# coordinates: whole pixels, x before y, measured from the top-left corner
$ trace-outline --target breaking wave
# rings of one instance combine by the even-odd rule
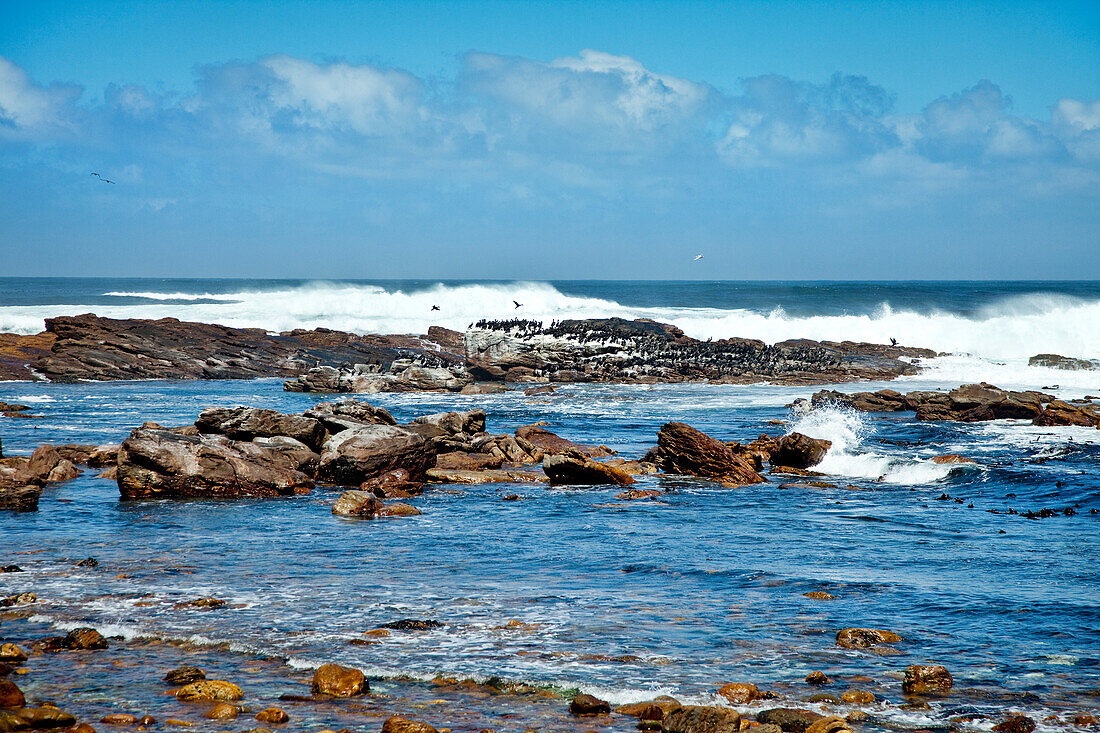
[[[677,325],[697,339],[752,338],[771,343],[796,338],[884,343],[894,337],[903,345],[920,346],[954,354],[950,361],[935,360],[929,365],[942,373],[942,379],[958,381],[1000,370],[1004,382],[1060,379],[1072,383],[1072,373],[1049,370],[1041,376],[1027,367],[1027,358],[1038,353],[1055,353],[1077,358],[1100,358],[1100,301],[1052,293],[1033,293],[1005,298],[966,314],[934,310],[896,309],[887,302],[861,313],[792,316],[781,308],[642,307],[623,304],[613,299],[565,293],[547,282],[443,284],[406,288],[360,283],[312,282],[294,286],[242,289],[230,293],[113,290],[102,294],[96,304],[13,305],[0,307],[0,332],[35,333],[42,329],[44,317],[92,312],[113,318],[176,318],[277,331],[322,327],[361,333],[424,333],[431,324],[461,330],[482,318],[526,318],[543,321],[571,318],[649,318]],[[1086,371],[1088,384],[1100,381]]]

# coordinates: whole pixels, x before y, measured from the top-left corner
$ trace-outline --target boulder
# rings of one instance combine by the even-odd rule
[[[1028,362],[1029,366],[1033,366],[1051,368],[1063,370],[1095,370],[1100,369],[1100,360],[1090,359],[1080,359],[1054,354],[1045,353],[1035,355],[1029,358]]]
[[[225,702],[221,702],[213,706],[208,712],[204,714],[205,718],[213,720],[232,720],[238,718],[241,709],[236,705]]]
[[[905,670],[902,685],[902,689],[905,694],[922,695],[938,695],[947,693],[953,686],[953,678],[946,668],[940,665],[910,665]]]
[[[10,712],[16,719],[24,721],[27,726],[8,728],[12,730],[20,730],[24,727],[29,727],[35,729],[44,729],[63,728],[75,725],[77,720],[74,715],[51,706],[43,706],[41,707],[25,707],[11,710]],[[0,723],[4,719],[0,717]]]
[[[578,451],[587,457],[603,457],[613,455],[612,451],[604,446],[593,447],[579,444],[561,437],[537,425],[519,427],[515,432],[516,437],[526,441],[539,449],[545,454],[561,453],[570,449]]]
[[[994,733],[1032,733],[1036,727],[1035,721],[1030,717],[1023,715],[1014,715],[991,727]]]
[[[30,512],[37,511],[39,499],[42,492],[42,487],[34,484],[25,484],[27,485],[0,486],[0,511]]]
[[[0,645],[0,661],[18,664],[27,660],[28,656],[20,647],[13,643],[4,643]]]
[[[383,502],[371,492],[355,490],[350,490],[343,493],[332,508],[332,514],[336,515],[365,518],[373,518],[379,515],[383,507]]]
[[[161,429],[138,428],[123,444],[118,457],[117,481],[122,499],[173,498],[218,498],[269,497],[308,493],[313,487],[313,481],[299,469],[302,464],[301,447],[230,440],[223,436],[188,436]]]
[[[349,697],[369,692],[369,684],[361,670],[330,663],[322,666],[315,671],[312,681],[312,693],[317,694],[331,695],[335,697]]]
[[[8,680],[0,679],[0,708],[20,708],[25,706],[26,701],[23,693],[17,685],[13,682]]]
[[[661,730],[665,733],[739,733],[741,724],[740,715],[737,711],[729,708],[689,705],[685,705],[665,714],[661,722]]]
[[[803,733],[817,721],[825,717],[813,711],[804,709],[786,708],[775,708],[761,711],[756,716],[757,722],[778,725],[784,733]]]
[[[255,715],[255,719],[260,722],[275,724],[281,724],[289,721],[289,716],[284,710],[275,707],[271,707],[260,711]]]
[[[453,435],[458,433],[473,434],[484,432],[486,425],[486,415],[483,409],[439,413],[417,417],[410,423],[410,427],[414,425],[430,425],[445,433]]]
[[[499,469],[504,461],[503,457],[482,453],[471,453],[460,451],[454,451],[437,454],[435,469],[473,470]]]
[[[300,415],[286,415],[273,410],[240,406],[227,408],[206,408],[195,421],[195,426],[203,433],[211,433],[222,434],[234,440],[250,441],[256,438],[270,438],[278,436],[290,437],[315,450],[319,449],[326,435],[325,427],[317,419]]]
[[[529,483],[544,482],[548,480],[544,474],[526,470],[466,470],[433,468],[426,471],[426,477],[429,482],[463,484],[472,485],[490,483]]]
[[[587,485],[610,484],[625,486],[635,484],[635,479],[621,469],[601,463],[590,458],[575,449],[568,449],[561,453],[546,455],[543,460],[543,470],[547,476],[551,485]]]
[[[670,473],[698,476],[716,479],[730,485],[741,485],[765,482],[765,478],[756,472],[744,458],[734,453],[729,446],[694,428],[679,422],[671,422],[664,425],[658,433],[658,444],[655,458],[659,468]]]
[[[747,683],[729,683],[717,689],[718,694],[734,705],[743,705],[764,697],[755,684]]]
[[[900,636],[893,632],[884,630],[863,628],[846,628],[838,632],[836,636],[836,643],[838,647],[851,649],[858,648],[867,648],[882,644],[894,643],[903,640]]]
[[[1100,410],[1091,404],[1084,406],[1075,405],[1059,400],[1053,400],[1045,406],[1042,412],[1033,418],[1033,424],[1043,426],[1071,426],[1100,427]]]
[[[380,498],[406,498],[420,494],[423,490],[423,483],[410,481],[408,471],[402,468],[398,468],[379,475],[364,482],[359,487],[360,491],[369,492]]]
[[[201,669],[197,667],[189,665],[185,665],[170,671],[165,675],[163,679],[170,684],[183,685],[189,684],[193,682],[200,681],[205,679],[205,672]]]
[[[830,683],[830,680],[824,672],[817,670],[808,674],[805,680],[808,684],[817,685],[825,685]]]
[[[588,694],[579,694],[573,698],[569,706],[569,712],[575,716],[590,716],[610,714],[611,710],[609,703],[605,701]]]
[[[337,401],[320,403],[310,410],[304,411],[303,416],[313,418],[322,422],[331,433],[364,424],[380,424],[395,425],[396,421],[388,411],[383,408],[374,406],[364,401],[351,398],[347,398]]]
[[[92,628],[88,627],[82,627],[70,631],[65,638],[65,646],[70,649],[89,650],[96,650],[108,648],[108,642],[99,632]]]
[[[243,693],[240,687],[230,682],[217,680],[202,680],[189,683],[176,692],[176,696],[179,700],[190,701],[235,702],[243,698]]]
[[[818,464],[822,461],[831,445],[831,441],[809,437],[797,432],[781,437],[770,457],[771,464],[806,469]]]
[[[345,485],[359,485],[369,479],[388,471],[401,468],[407,471],[411,480],[422,481],[426,470],[434,466],[435,454],[426,440],[415,432],[397,426],[375,424],[342,431],[325,441],[318,468],[318,477],[328,482]]]
[[[848,719],[834,716],[824,717],[811,723],[806,729],[806,733],[851,733],[851,728]]]
[[[104,716],[100,720],[100,722],[109,725],[128,726],[136,724],[138,719],[135,715],[124,713],[115,713]]]

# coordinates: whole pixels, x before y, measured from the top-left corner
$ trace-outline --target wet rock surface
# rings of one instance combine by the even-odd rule
[[[328,663],[317,669],[313,676],[311,690],[315,694],[331,695],[337,697],[349,697],[363,694],[369,691],[370,687],[363,673],[357,669],[336,664]]]
[[[665,424],[658,433],[658,443],[655,460],[660,469],[667,472],[715,479],[735,485],[741,485],[766,482],[765,478],[755,471],[748,461],[732,451],[729,446],[684,423],[672,422]]]

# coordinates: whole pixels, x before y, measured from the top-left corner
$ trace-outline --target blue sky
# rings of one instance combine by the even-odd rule
[[[481,2],[247,3],[0,2],[0,257],[5,275],[590,278],[1100,278],[1100,3],[495,3]]]

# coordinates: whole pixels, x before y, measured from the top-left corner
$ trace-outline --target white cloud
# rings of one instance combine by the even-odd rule
[[[73,123],[69,116],[71,104],[81,93],[80,87],[57,84],[46,87],[35,85],[22,68],[0,56],[0,135],[21,138],[31,138],[73,130]]]

